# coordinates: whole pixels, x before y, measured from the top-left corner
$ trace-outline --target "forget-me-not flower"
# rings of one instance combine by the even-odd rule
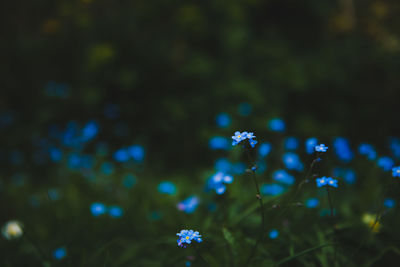
[[[395,177],[400,177],[400,166],[399,166],[392,168],[392,176]]]
[[[180,233],[175,234],[180,237],[177,239],[178,246],[186,248],[188,243],[189,245],[193,240],[200,243],[201,241],[202,243],[202,238],[198,231],[188,230],[181,230]]]
[[[328,147],[324,145],[326,144],[321,144],[316,146],[315,147],[315,151],[320,152],[326,152],[328,148]]]
[[[330,186],[334,187],[338,187],[338,182],[337,180],[330,177],[326,177],[324,176],[320,178],[318,178],[316,179],[317,187],[322,187],[327,185]]]

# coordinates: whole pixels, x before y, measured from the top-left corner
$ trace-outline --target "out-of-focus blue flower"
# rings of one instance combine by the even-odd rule
[[[82,132],[82,138],[85,142],[90,140],[94,138],[98,133],[99,128],[98,123],[97,123],[94,121],[90,121],[83,127]]]
[[[110,217],[115,218],[119,218],[123,216],[124,212],[124,211],[121,207],[117,206],[110,206],[108,209],[108,213]]]
[[[105,214],[107,211],[107,209],[105,205],[101,203],[96,202],[91,204],[90,208],[92,215],[96,217]]]
[[[180,210],[184,212],[189,214],[194,212],[198,206],[200,201],[198,197],[194,195],[193,195],[178,203],[177,206],[178,210]]]
[[[128,188],[132,188],[136,183],[136,178],[131,174],[125,174],[123,178],[123,183],[124,187]]]
[[[233,177],[222,172],[218,172],[211,177],[210,177],[207,183],[207,185],[208,189],[212,189],[215,190],[217,194],[222,194],[225,192],[226,188],[225,184],[229,184],[233,182]]]
[[[286,127],[285,123],[282,119],[278,118],[274,118],[269,121],[268,126],[271,131],[280,132],[284,132]]]
[[[265,172],[267,170],[267,166],[265,162],[264,161],[260,161],[256,163],[257,168],[256,166],[257,173],[261,174]]]
[[[252,106],[248,103],[243,103],[239,104],[238,110],[239,114],[243,116],[247,116],[251,114],[252,110]]]
[[[229,149],[230,145],[228,139],[225,139],[227,138],[217,136],[210,139],[209,143],[209,147],[214,150],[218,150],[218,149],[222,150],[226,150]]]
[[[400,139],[398,138],[391,138],[390,141],[390,148],[394,156],[394,157],[399,158],[400,158]]]
[[[134,160],[138,162],[142,162],[144,158],[145,154],[145,151],[143,147],[139,145],[134,145],[128,148],[128,152],[133,159]]]
[[[286,150],[295,150],[297,149],[299,145],[299,141],[298,138],[294,137],[287,137],[284,142],[284,146]]]
[[[319,200],[316,198],[309,198],[311,199],[307,199],[305,205],[306,203],[306,207],[309,208],[316,208],[319,204]]]
[[[258,151],[260,156],[264,158],[265,157],[270,153],[271,149],[272,148],[270,143],[263,143],[259,145],[259,147]]]
[[[50,147],[52,148],[49,148],[49,152],[50,158],[53,162],[58,162],[62,160],[62,151],[59,149],[54,147]]]
[[[273,179],[278,182],[288,185],[290,185],[294,184],[295,180],[295,178],[284,170],[276,170],[272,175]]]
[[[388,171],[392,169],[394,165],[394,161],[390,157],[386,157],[380,157],[377,162],[378,166],[384,170],[384,171]]]
[[[67,253],[66,248],[64,247],[60,247],[56,249],[53,252],[53,258],[57,260],[61,260],[66,257]]]
[[[68,167],[71,169],[78,169],[80,167],[81,161],[80,156],[77,154],[70,154],[68,157]]]
[[[190,267],[192,265],[191,260],[190,262],[189,260],[185,262],[185,266],[188,267]]]
[[[325,146],[325,144],[321,144],[316,146],[315,147],[315,151],[318,152],[326,152],[328,148],[328,147]]]
[[[400,166],[396,166],[398,167],[393,167],[392,170],[392,176],[395,177],[400,177]]]
[[[232,163],[231,165],[230,161],[225,158],[221,158],[217,160],[216,160],[215,164],[215,168],[217,171],[224,172],[230,172],[230,171],[232,167]]]
[[[392,208],[396,205],[396,201],[394,199],[390,198],[386,198],[384,201],[384,206],[388,208]]]
[[[321,187],[326,185],[334,187],[338,187],[338,182],[337,180],[330,177],[324,177],[326,176],[319,178],[316,179],[317,187]]]
[[[123,148],[122,148],[118,150],[114,153],[114,155],[113,156],[116,161],[121,162],[125,162],[129,161],[130,157],[129,153],[128,153],[127,149]]]
[[[101,166],[101,172],[106,175],[111,175],[114,171],[114,167],[112,163],[108,162],[104,162]]]
[[[377,154],[373,146],[369,144],[364,143],[359,145],[358,150],[361,155],[366,155],[369,160],[373,160],[376,159],[377,155]]]
[[[241,162],[239,162],[232,165],[232,173],[235,174],[241,174],[245,173],[246,169],[246,165],[243,163]]]
[[[231,124],[231,120],[230,116],[226,113],[219,113],[216,117],[216,122],[217,126],[221,128],[225,128],[229,126]]]
[[[269,232],[269,238],[272,239],[276,239],[279,235],[279,231],[275,229],[271,229]]]
[[[318,143],[318,139],[314,137],[310,137],[312,138],[308,138],[305,142],[306,153],[309,154],[310,154],[314,153],[315,149],[315,147],[316,147]]]
[[[192,242],[193,241],[199,242],[199,243],[203,241],[201,236],[198,231],[188,230],[181,230],[180,233],[175,234],[179,237],[177,241],[178,245],[178,246],[186,248],[186,246]]]
[[[158,186],[158,191],[161,193],[165,194],[172,195],[176,193],[176,186],[172,182],[166,181],[162,181]]]
[[[277,184],[265,184],[261,186],[260,190],[262,194],[272,196],[276,196],[282,194],[285,190],[286,189],[282,186]]]
[[[284,163],[286,168],[290,170],[293,170],[302,171],[304,166],[303,165],[300,160],[299,156],[297,154],[290,152],[286,152],[282,157],[283,163]]]
[[[338,159],[344,162],[349,162],[354,158],[354,154],[351,149],[349,143],[349,141],[345,138],[341,137],[337,137],[333,142],[334,149],[337,157],[338,157]]]
[[[353,169],[345,168],[335,168],[333,171],[333,175],[337,177],[342,177],[344,181],[348,184],[355,184],[356,180],[356,174],[354,170]]]

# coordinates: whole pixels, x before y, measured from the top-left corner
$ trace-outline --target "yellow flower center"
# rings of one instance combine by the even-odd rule
[[[189,236],[186,236],[186,239],[189,239]]]
[[[241,135],[238,135],[238,138],[241,138]]]

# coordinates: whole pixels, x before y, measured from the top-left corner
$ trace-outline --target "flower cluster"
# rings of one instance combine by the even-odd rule
[[[186,248],[187,244],[189,244],[193,241],[192,240],[199,242],[199,243],[203,241],[202,240],[201,236],[198,231],[188,230],[181,230],[180,233],[175,234],[180,237],[177,239],[178,246],[185,248]]]
[[[232,144],[234,146],[238,144],[242,141],[246,139],[248,139],[251,147],[252,147],[253,149],[258,142],[253,139],[257,137],[251,132],[242,132],[236,131],[234,136],[232,136],[233,141]]]
[[[318,152],[326,152],[328,148],[328,147],[324,145],[326,144],[321,144],[316,146],[315,147],[315,151]]]
[[[330,186],[334,187],[338,187],[338,180],[334,179],[330,177],[326,177],[324,176],[320,178],[318,178],[316,179],[317,187],[322,187],[327,185]]]
[[[229,184],[233,182],[233,177],[222,172],[218,172],[210,178],[208,182],[208,187],[209,189],[213,189],[215,190],[217,194],[223,194],[226,190],[226,186],[223,184]]]
[[[395,177],[400,177],[400,166],[399,166],[392,168],[392,176]]]
[[[182,201],[177,204],[177,209],[189,214],[194,212],[199,204],[200,203],[200,199],[196,196],[193,195]]]

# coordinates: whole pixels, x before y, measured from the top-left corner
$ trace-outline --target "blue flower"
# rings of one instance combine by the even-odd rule
[[[396,204],[395,200],[390,198],[386,198],[384,201],[384,206],[388,208],[393,208]]]
[[[115,218],[119,218],[123,216],[124,212],[124,211],[121,207],[117,206],[112,206],[110,207],[109,208],[109,213],[110,217]]]
[[[317,187],[321,187],[326,185],[328,181],[326,177],[324,176],[325,177],[318,178],[316,179],[317,185]]]
[[[108,162],[104,162],[101,166],[101,172],[105,174],[106,175],[111,175],[114,171],[114,167],[112,163]]]
[[[217,171],[225,172],[229,172],[231,170],[232,166],[231,162],[225,158],[221,158],[217,160],[216,161],[214,166]]]
[[[322,187],[328,185],[334,187],[338,187],[338,182],[337,180],[330,177],[324,177],[326,176],[319,178],[316,179],[317,187]]]
[[[129,147],[128,148],[128,152],[133,159],[134,160],[138,162],[142,162],[144,158],[145,154],[145,150],[144,150],[143,146],[138,145],[134,145]]]
[[[229,126],[231,124],[231,120],[230,116],[226,113],[219,113],[216,117],[216,122],[217,126],[221,128],[225,128]]]
[[[315,149],[315,145],[316,147],[318,142],[317,138],[313,137],[309,138],[305,141],[306,152],[307,154],[311,154],[314,153]]]
[[[319,200],[316,198],[311,198],[305,201],[307,202],[305,203],[307,208],[316,208],[319,204]]]
[[[226,191],[226,187],[225,184],[229,184],[233,182],[233,177],[222,172],[217,172],[216,174],[211,177],[208,181],[208,188],[210,189],[214,189],[218,195],[222,194]]]
[[[400,166],[399,166],[392,168],[392,176],[395,177],[400,177]]]
[[[290,152],[286,152],[282,157],[283,163],[284,163],[286,168],[290,170],[295,170],[299,171],[303,170],[303,166],[304,167],[300,160],[299,156],[297,154]]]
[[[177,241],[178,245],[178,246],[186,248],[188,244],[191,244],[193,240],[200,243],[201,242],[203,241],[201,236],[198,231],[188,230],[181,230],[180,233],[175,234],[179,237]]]
[[[249,141],[250,145],[253,149],[258,142],[257,141],[253,139],[249,139]]]
[[[278,182],[288,185],[292,185],[295,181],[295,178],[284,170],[276,170],[272,175],[273,179]]]
[[[59,260],[63,259],[67,254],[67,252],[65,248],[66,247],[60,247],[58,248],[53,251],[53,255],[54,259]]]
[[[269,235],[270,239],[276,239],[279,235],[279,231],[275,229],[271,229],[269,232]]]
[[[198,197],[194,195],[193,195],[178,203],[177,206],[178,210],[184,211],[184,212],[189,214],[194,212],[198,206],[200,201]]]
[[[378,166],[382,168],[384,171],[388,171],[392,169],[394,165],[394,161],[389,157],[380,157],[377,162]]]
[[[396,158],[400,158],[400,139],[398,138],[391,138],[390,143],[390,148],[393,154]]]
[[[354,170],[353,169],[345,168],[335,168],[333,171],[333,175],[337,177],[342,177],[345,182],[350,185],[355,184],[356,180],[356,174]]]
[[[286,189],[282,186],[277,184],[263,184],[260,189],[261,193],[265,195],[276,196],[282,194],[285,190]]]
[[[299,140],[295,137],[289,137],[285,139],[285,141],[284,145],[286,150],[296,150],[298,148],[299,144]]]
[[[209,143],[209,147],[214,150],[220,149],[223,150],[227,150],[229,147],[229,142],[227,138],[217,136],[210,139]]]
[[[364,143],[362,144],[360,144],[358,148],[360,154],[363,155],[368,156],[366,157],[370,160],[372,160],[376,159],[377,154],[375,150],[372,145]]]
[[[269,143],[263,143],[259,145],[259,149],[258,150],[259,154],[261,157],[265,157],[270,153],[271,149],[271,144]]]
[[[236,131],[234,136],[232,136],[233,141],[232,144],[234,146],[241,142],[241,141],[246,139],[247,137],[247,132],[244,132],[242,133],[238,131]]]
[[[91,212],[93,216],[97,217],[106,213],[107,209],[105,205],[101,203],[99,203],[95,202],[97,203],[92,203],[90,207]]]
[[[285,123],[282,119],[278,118],[274,118],[269,121],[268,126],[271,131],[280,132],[286,131],[285,130]]]
[[[172,182],[166,181],[162,181],[158,186],[158,191],[161,193],[165,194],[172,195],[176,193],[176,187]]]
[[[325,144],[321,144],[316,146],[315,147],[315,151],[320,152],[326,152],[328,148],[328,147],[325,146]]]
[[[346,138],[340,137],[334,140],[333,144],[336,155],[338,158],[340,160],[346,163],[351,161],[354,157],[354,155],[350,147],[349,142]]]

